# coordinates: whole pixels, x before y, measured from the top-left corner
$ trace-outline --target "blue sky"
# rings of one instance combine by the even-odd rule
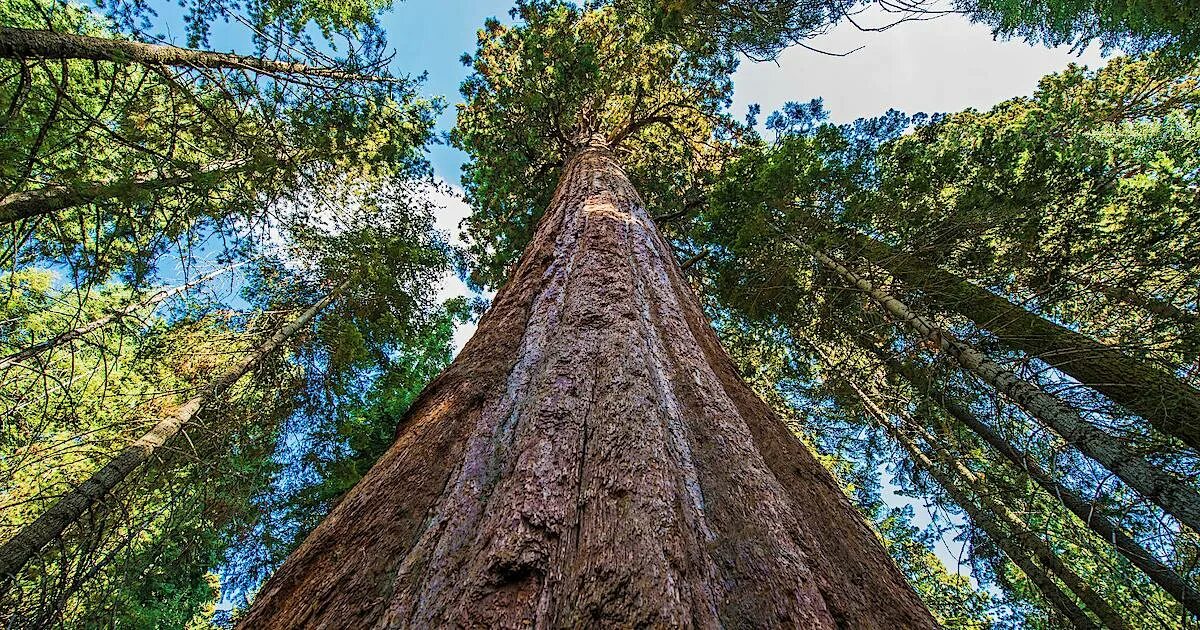
[[[474,51],[477,31],[488,16],[506,20],[512,2],[488,0],[407,0],[399,3],[381,20],[396,51],[395,69],[414,75],[428,71],[424,92],[429,95],[441,95],[447,99],[447,108],[442,117],[442,131],[450,130],[454,121],[454,104],[459,100],[458,87],[469,70],[460,63],[460,56]],[[460,152],[445,145],[432,148],[431,157],[439,176],[457,185],[459,167],[466,157]]]
[[[1017,42],[994,42],[987,28],[970,24],[956,15],[930,21],[906,23],[880,33],[858,31],[848,23],[809,43],[817,48],[836,53],[864,46],[847,57],[834,57],[794,47],[784,52],[777,62],[744,62],[735,79],[734,112],[741,115],[750,103],[761,103],[764,116],[787,101],[823,97],[835,123],[878,114],[892,107],[908,112],[952,112],[968,107],[985,108],[1012,96],[1031,93],[1040,77],[1076,61],[1095,66],[1101,58],[1093,48],[1078,58],[1064,48],[1053,50]],[[488,16],[506,20],[510,2],[499,0],[409,0],[398,3],[382,20],[396,53],[395,68],[413,75],[428,71],[425,93],[446,96],[448,107],[442,118],[443,131],[452,127],[459,84],[468,72],[459,60],[462,54],[474,52],[476,31]],[[465,156],[448,146],[434,147],[431,157],[439,175],[451,183],[458,184],[458,168]],[[858,22],[877,25],[886,23],[886,16],[867,13]]]
[[[954,14],[928,21],[904,23],[882,32],[864,32],[847,23],[808,43],[815,49],[836,53],[859,49],[848,56],[830,56],[795,46],[783,52],[775,62],[743,62],[735,77],[733,111],[739,118],[753,102],[762,105],[761,120],[788,100],[803,101],[822,96],[834,123],[881,114],[891,107],[910,113],[954,112],[968,107],[987,108],[1010,97],[1031,94],[1039,78],[1075,62],[1095,66],[1102,61],[1095,48],[1073,56],[1066,47],[1053,50],[1016,41],[995,41],[986,27],[974,25]],[[488,16],[507,21],[511,0],[407,0],[398,2],[380,19],[395,53],[392,70],[411,75],[427,74],[422,90],[428,96],[442,96],[447,103],[438,126],[443,133],[453,127],[459,84],[468,75],[460,56],[474,51],[477,31]],[[465,154],[444,144],[429,149],[436,176],[457,187]],[[459,222],[471,209],[453,196],[437,195],[442,206],[436,224],[454,240]],[[216,50],[229,50],[245,44],[236,28],[216,28],[212,44]],[[451,275],[443,281],[442,297],[467,294],[466,285]],[[156,4],[164,25],[178,24],[179,10],[170,3]],[[888,16],[870,11],[858,17],[857,22],[866,27],[888,24]],[[455,339],[460,349],[475,328],[468,324],[460,329]],[[180,40],[182,32],[166,32],[169,40]]]

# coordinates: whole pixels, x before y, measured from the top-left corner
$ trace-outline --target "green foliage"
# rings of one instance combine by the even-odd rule
[[[669,38],[680,39],[685,43],[712,42],[727,50],[735,50],[755,60],[773,59],[784,47],[818,35],[871,0],[623,0],[617,5],[652,17],[656,26]]]
[[[890,554],[902,571],[906,574],[922,599],[944,627],[966,630],[993,628],[992,598],[985,592],[977,589],[966,576],[949,572],[942,562],[929,549],[940,543],[929,529],[921,530],[911,524],[913,513],[911,506],[886,510],[879,508],[874,522]]]
[[[1111,404],[999,347],[988,333],[956,316],[932,295],[904,286],[863,262],[844,235],[856,230],[885,240],[1134,356],[1156,360],[1194,381],[1196,286],[1200,286],[1195,250],[1197,203],[1195,68],[1153,54],[1142,58],[1117,58],[1096,72],[1073,66],[1043,80],[1033,97],[1013,99],[990,110],[910,119],[898,113],[839,127],[824,122],[819,102],[791,104],[768,119],[774,141],[745,142],[737,159],[727,163],[702,212],[678,230],[690,246],[710,252],[692,271],[712,312],[731,322],[720,327],[726,344],[742,343],[751,328],[797,364],[767,378],[791,405],[813,410],[801,425],[817,448],[844,462],[836,468],[855,498],[868,500],[880,463],[908,459],[881,437],[853,391],[810,365],[819,361],[806,349],[817,343],[850,375],[897,411],[937,429],[941,443],[987,483],[971,490],[994,493],[1047,538],[1064,561],[1107,599],[1147,628],[1168,625],[1181,614],[1180,606],[1047,494],[981,443],[966,427],[947,421],[935,404],[888,374],[877,353],[912,361],[937,377],[937,385],[1086,497],[1096,496],[1095,509],[1116,521],[1188,580],[1196,575],[1193,534],[1162,526],[1162,515],[1095,463],[1069,450],[1060,440],[996,393],[947,369],[932,349],[880,315],[873,304],[820,266],[790,236],[833,253],[933,321],[1074,405],[1105,430],[1121,436],[1131,450],[1190,475],[1193,459]],[[992,541],[1011,532],[979,532],[968,522],[969,558],[978,581],[1003,593],[1003,614],[1031,627],[1055,627],[1057,615]],[[896,479],[902,493],[934,502],[945,526],[961,527],[960,509],[921,471],[902,464]],[[917,584],[933,609],[948,609],[931,594],[952,592],[946,584],[927,591]],[[897,558],[912,578],[919,557]]]
[[[1131,53],[1142,52],[1170,45],[1175,46],[1188,53],[1194,52],[1200,43],[1200,29],[1195,20],[1195,7],[1186,2],[1161,2],[1154,0],[1120,0],[1112,2],[1098,2],[1094,0],[958,0],[956,9],[965,12],[972,20],[989,25],[996,35],[1003,37],[1020,37],[1030,42],[1054,46],[1069,44],[1080,50],[1096,40],[1107,50],[1120,49]]]
[[[447,367],[453,355],[451,343],[454,327],[466,317],[466,304],[456,300],[430,321],[413,343],[390,356],[382,374],[372,382],[366,392],[341,404],[331,422],[320,424],[308,438],[314,446],[313,455],[306,462],[319,481],[301,488],[284,503],[292,518],[302,524],[297,534],[306,534],[346,491],[350,489],[390,447],[404,415],[425,384]]]
[[[491,20],[479,33],[477,53],[463,59],[474,70],[460,88],[467,103],[460,106],[452,141],[472,156],[462,179],[467,199],[476,210],[464,223],[475,284],[497,287],[523,247],[551,197],[562,166],[577,146],[597,134],[614,148],[650,210],[675,210],[696,197],[704,183],[731,149],[728,139],[736,126],[722,111],[729,101],[734,58],[711,49],[691,50],[655,38],[648,21],[636,15],[625,15],[608,6],[585,10],[565,2],[540,1],[520,2],[512,13],[518,24],[510,27]]]
[[[208,416],[221,422],[205,422],[189,429],[188,449],[165,454],[159,469],[143,472],[88,515],[89,529],[75,532],[42,554],[6,594],[2,607],[6,622],[18,628],[45,625],[143,627],[159,625],[182,626],[215,598],[215,587],[207,575],[221,556],[220,528],[253,515],[249,501],[253,488],[264,483],[272,465],[260,457],[275,437],[271,416],[288,415],[296,381],[285,363],[263,367],[259,383],[242,386]],[[189,392],[251,341],[218,316],[169,323],[157,317],[131,331],[109,327],[93,333],[74,348],[56,348],[35,363],[8,368],[0,398],[6,420],[0,451],[0,502],[5,536],[34,518],[65,490],[105,463],[111,454],[138,437],[159,415],[171,412],[181,396]],[[96,297],[52,290],[46,273],[24,272],[23,291],[4,305],[5,320],[22,333],[41,334],[62,329],[128,300],[128,290],[113,286]],[[6,349],[26,345],[22,336],[9,336]]]
[[[232,258],[260,245],[253,240],[296,203],[334,205],[326,190],[428,174],[423,147],[430,138],[439,103],[419,96],[412,81],[362,82],[288,81],[237,72],[213,73],[121,63],[56,60],[0,60],[0,100],[9,104],[0,127],[0,176],[7,184],[4,193],[51,193],[60,197],[85,194],[66,208],[2,226],[10,246],[0,251],[0,263],[71,265],[77,284],[104,282],[112,273],[126,274],[137,284],[147,279],[161,255],[219,243]],[[114,33],[90,12],[44,0],[13,0],[0,13],[0,23],[109,37]],[[88,200],[85,193],[99,185],[111,188],[105,197]]]
[[[1119,0],[1111,3],[1094,0],[956,0],[942,4],[923,1],[900,3],[864,0],[620,0],[617,5],[650,18],[665,36],[691,45],[713,43],[726,50],[735,50],[757,60],[772,59],[789,45],[807,46],[804,41],[822,34],[841,21],[855,21],[855,15],[873,4],[890,20],[883,28],[902,27],[905,21],[930,19],[949,13],[963,13],[972,21],[989,26],[996,37],[1025,39],[1028,43],[1050,46],[1070,45],[1078,51],[1097,41],[1106,52],[1142,53],[1166,47],[1185,58],[1195,53],[1200,45],[1200,29],[1195,18],[1195,7],[1187,2],[1166,2],[1155,0]]]
[[[1126,303],[1114,302],[1114,292],[1099,295],[1109,308],[1097,311],[1096,292],[1106,286],[1181,305],[1198,304],[1196,269],[1200,269],[1200,233],[1191,226],[1200,207],[1196,190],[1200,143],[1196,66],[1182,67],[1152,55],[1142,59],[1118,58],[1094,73],[1076,66],[1042,80],[1033,97],[1009,100],[984,113],[969,111],[948,117],[884,147],[879,159],[886,175],[877,190],[847,209],[847,220],[1009,294],[1037,297],[1039,308],[1100,338],[1114,338],[1130,349],[1155,350],[1155,357],[1175,365],[1186,364],[1198,349],[1189,322],[1157,321]]]
[[[335,35],[348,36],[362,36],[377,28],[377,15],[393,6],[393,0],[269,0],[246,2],[239,0],[181,0],[176,3],[184,12],[188,46],[208,47],[214,24],[235,20],[242,21],[253,27],[255,44],[261,49],[278,47],[285,50],[298,44],[311,46],[310,27],[319,31],[326,40],[333,41]],[[96,0],[96,6],[108,17],[128,31],[140,33],[154,28],[157,13],[153,0]]]
[[[180,625],[211,607],[217,594],[208,576],[220,566],[239,567],[227,580],[239,594],[261,565],[243,565],[246,546],[256,544],[279,517],[295,532],[306,531],[388,446],[396,419],[429,379],[449,363],[449,338],[465,311],[463,303],[440,309],[433,304],[433,290],[448,264],[447,250],[433,231],[428,208],[403,204],[408,197],[399,191],[390,196],[378,192],[322,229],[297,221],[284,236],[294,259],[260,265],[247,280],[246,294],[271,314],[248,319],[221,315],[160,321],[129,331],[111,325],[87,336],[87,345],[54,348],[33,365],[10,368],[3,395],[10,416],[0,460],[9,464],[2,496],[6,529],[12,530],[33,520],[62,491],[80,481],[185,399],[334,285],[346,283],[345,295],[289,344],[290,352],[270,357],[221,400],[207,405],[201,421],[185,428],[186,440],[119,488],[81,527],[69,531],[59,549],[46,552],[20,580],[16,593],[59,593],[49,603],[13,605],[9,622],[19,627],[37,626],[56,619],[64,623],[129,626]],[[25,272],[3,313],[17,333],[7,340],[12,349],[125,305],[130,299],[124,287],[112,287],[107,299],[54,289],[48,273]],[[294,535],[267,540],[275,564],[298,540]],[[300,474],[314,487],[297,494],[276,492],[277,483],[291,484]],[[310,455],[298,455],[291,446],[307,442]]]
[[[744,319],[738,311],[725,311],[716,323],[724,346],[738,365],[742,375],[817,455],[824,465],[831,470],[866,521],[873,525],[890,555],[938,620],[947,628],[991,629],[998,620],[1009,616],[996,599],[974,585],[969,578],[956,572],[952,573],[931,550],[941,542],[935,523],[922,529],[914,525],[912,506],[888,507],[881,498],[882,480],[879,471],[890,456],[882,439],[871,430],[863,430],[861,419],[855,416],[847,400],[827,398],[835,391],[833,381],[822,381],[819,369],[798,352],[797,343],[789,331],[794,322],[765,325]]]
[[[424,385],[449,364],[453,354],[451,340],[455,326],[466,318],[466,304],[457,300],[441,306],[434,300],[438,282],[449,269],[450,250],[433,229],[431,208],[423,196],[430,190],[425,182],[398,180],[348,192],[346,209],[335,215],[307,215],[290,219],[282,236],[288,257],[255,270],[243,290],[246,299],[266,310],[299,309],[316,300],[334,286],[346,286],[341,295],[295,345],[293,361],[304,368],[304,381],[298,386],[296,411],[281,422],[271,450],[258,456],[273,462],[269,480],[255,487],[250,499],[255,515],[228,532],[229,550],[220,567],[228,601],[244,601],[390,446],[400,418]]]
[[[8,193],[57,195],[72,199],[64,208],[6,224],[0,260],[10,272],[0,279],[0,350],[5,356],[143,299],[159,275],[175,278],[175,269],[250,261],[224,286],[244,289],[241,299],[212,286],[194,287],[159,310],[145,309],[6,369],[0,389],[0,539],[6,539],[212,380],[336,286],[344,286],[340,298],[197,417],[43,552],[4,590],[0,618],[7,627],[213,627],[219,599],[237,591],[240,554],[287,506],[270,501],[298,469],[290,448],[310,432],[331,442],[311,447],[329,455],[328,466],[305,465],[306,483],[338,488],[311,503],[323,508],[385,449],[396,415],[449,358],[449,335],[461,306],[447,310],[434,302],[437,283],[448,270],[450,250],[433,228],[425,151],[441,103],[419,96],[412,81],[353,82],[285,78],[121,63],[0,59],[0,176]],[[244,9],[261,27],[260,50],[284,42],[289,55],[307,45],[310,25],[331,33],[364,29],[342,69],[369,71],[383,58],[371,19],[384,2],[308,2],[190,4],[194,43],[206,37],[209,18]],[[105,3],[115,22],[77,6],[46,0],[14,0],[0,7],[0,24],[113,37],[147,14],[147,3]],[[270,549],[282,557],[296,540],[289,537]],[[311,524],[316,511],[288,516]],[[84,195],[97,187],[107,190],[99,199]],[[335,454],[359,463],[335,465]]]
[[[452,337],[455,327],[467,317],[467,305],[457,299],[432,312],[412,327],[404,343],[393,343],[384,359],[368,368],[360,362],[356,373],[360,379],[357,387],[343,389],[332,396],[308,397],[306,406],[291,422],[291,427],[275,456],[280,467],[271,484],[254,498],[259,517],[238,533],[223,568],[233,601],[244,601],[324,517],[390,447],[405,414],[426,383],[448,366],[453,356]]]

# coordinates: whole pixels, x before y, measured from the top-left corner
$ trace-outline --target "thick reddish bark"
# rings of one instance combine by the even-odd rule
[[[936,624],[829,474],[739,378],[624,172],[604,148],[588,148],[570,159],[553,201],[515,272],[454,364],[429,385],[410,411],[392,448],[291,556],[260,592],[243,628],[354,627],[518,627],[609,626],[925,628]]]

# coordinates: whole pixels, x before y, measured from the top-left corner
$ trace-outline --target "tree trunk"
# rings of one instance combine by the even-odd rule
[[[1076,628],[1100,628],[1097,624],[1079,605],[1071,596],[1067,594],[1035,560],[1030,549],[1017,538],[1012,536],[986,511],[975,505],[966,492],[956,486],[948,476],[939,470],[933,461],[906,436],[895,432],[894,437],[909,454],[917,465],[928,473],[949,496],[1007,557],[1014,562],[1053,608],[1066,618]]]
[[[454,363],[428,386],[407,414],[393,446],[261,589],[242,628],[426,627],[684,627],[931,628],[935,622],[831,476],[739,378],[627,177],[608,149],[595,138],[568,159],[558,189],[522,259]]]
[[[0,548],[0,592],[10,581],[40,549],[59,537],[93,505],[117,487],[131,472],[150,459],[159,448],[176,436],[209,401],[223,394],[260,361],[297,333],[334,300],[347,285],[343,284],[304,312],[223,372],[220,376],[183,404],[169,417],[162,420],[86,480],[62,496],[33,522],[22,528]]]
[[[244,165],[233,168],[198,168],[193,174],[163,178],[138,177],[123,181],[82,185],[78,187],[58,186],[47,186],[36,190],[13,193],[0,198],[0,226],[45,215],[58,210],[108,200],[128,200],[147,193],[198,183],[207,179],[216,180],[252,170],[254,166]]]
[[[150,66],[165,66],[222,69],[248,70],[277,75],[296,75],[350,82],[357,81],[392,81],[392,79],[368,76],[331,68],[317,67],[295,62],[279,61],[262,58],[126,40],[80,35],[47,30],[0,27],[0,58],[15,59],[37,58],[48,59],[77,59],[118,63],[132,62]]]
[[[940,461],[952,474],[941,470],[928,457],[870,396],[854,380],[841,374],[837,367],[818,345],[809,341],[823,364],[854,392],[862,407],[884,431],[905,448],[919,466],[930,474],[992,539],[1003,548],[1016,541],[1021,551],[1031,556],[1058,578],[1088,606],[1107,629],[1118,630],[1125,628],[1124,622],[1107,601],[1097,593],[1075,572],[1064,564],[1053,549],[1032,531],[1024,521],[981,487],[982,480],[956,458],[938,446],[938,442],[910,419],[905,417],[906,422],[923,433],[924,440],[932,446]],[[977,507],[952,478],[953,473],[981,500]],[[1072,621],[1076,621],[1071,608],[1059,608],[1060,612],[1072,616]],[[1059,599],[1053,590],[1045,594],[1049,600]],[[1013,556],[1006,550],[1006,555]]]
[[[955,275],[864,235],[857,234],[852,237],[859,254],[909,286],[920,290],[944,310],[959,313],[997,336],[1004,344],[1038,358],[1142,417],[1165,434],[1177,437],[1190,447],[1200,449],[1200,391],[1163,369],[1132,357],[1037,315]]]
[[[1114,302],[1136,307],[1180,325],[1193,328],[1200,327],[1200,316],[1177,306],[1166,300],[1141,293],[1137,291],[1078,273],[1068,273],[1067,278],[1073,283],[1091,290],[1104,296]]]
[[[853,287],[864,292],[877,302],[894,320],[908,328],[923,340],[932,343],[964,369],[976,375],[1061,436],[1066,442],[1101,464],[1149,500],[1193,530],[1200,531],[1200,495],[1190,483],[1176,475],[1150,463],[1146,458],[1133,452],[1113,437],[1090,423],[1077,412],[1057,398],[999,365],[946,331],[931,324],[894,297],[853,272],[824,252],[812,248],[798,239],[788,237],[793,243],[811,253],[824,265]]]
[[[998,434],[967,407],[950,398],[936,388],[927,376],[917,369],[881,352],[877,347],[869,348],[885,362],[889,370],[905,379],[918,391],[938,405],[951,416],[966,426],[1018,469],[1025,472],[1031,479],[1078,517],[1082,523],[1107,542],[1194,615],[1200,618],[1200,593],[1190,583],[1126,533],[1115,520],[1097,511],[1097,507],[1073,490],[1060,483],[1035,460]]]
[[[202,276],[191,282],[171,288],[164,288],[139,301],[109,313],[92,321],[39,342],[27,346],[0,359],[0,373],[13,365],[68,343],[89,333],[107,326],[112,323],[134,315],[139,312],[151,308],[172,297],[239,267],[245,263],[238,263]]]
[[[994,516],[1012,532],[1017,542],[1032,552],[1037,561],[1071,590],[1101,622],[1104,627],[1114,630],[1121,630],[1126,627],[1125,622],[1107,600],[1096,591],[1073,569],[1066,565],[1049,543],[1035,533],[1023,519],[994,497],[986,487],[983,480],[951,453],[941,446],[937,439],[910,420],[913,425],[945,468],[974,490],[974,494],[979,498],[981,507],[990,516]],[[953,479],[942,478],[950,483],[955,483]]]

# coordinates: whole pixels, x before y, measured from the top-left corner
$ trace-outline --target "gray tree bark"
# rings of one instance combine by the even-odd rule
[[[388,81],[392,80],[306,64],[233,54],[183,48],[167,45],[81,35],[45,30],[8,27],[0,27],[0,58],[17,59],[35,58],[50,59],[77,59],[118,63],[131,62],[147,65],[219,69],[251,70],[274,75],[299,75],[347,82],[364,81]]]
[[[890,371],[904,378],[918,391],[937,404],[951,416],[966,426],[1014,466],[1024,472],[1050,495],[1056,498],[1084,524],[1102,539],[1107,542],[1194,615],[1200,618],[1200,593],[1187,580],[1161,561],[1152,553],[1124,532],[1118,522],[1097,511],[1097,507],[1073,490],[1060,483],[1035,460],[997,433],[969,409],[940,391],[921,371],[872,347],[873,351],[884,361]]]
[[[915,422],[905,416],[906,424],[923,433],[926,442],[932,446],[941,465],[951,472],[941,469],[907,434],[904,428],[896,425],[885,410],[851,378],[845,376],[817,344],[809,342],[824,365],[854,391],[862,407],[888,435],[901,444],[919,466],[931,475],[952,498],[988,535],[1010,558],[1026,556],[1019,567],[1036,559],[1039,564],[1064,583],[1096,616],[1105,628],[1120,630],[1127,626],[1112,606],[1061,560],[1053,549],[1032,531],[1023,520],[982,488],[982,480],[956,458],[939,447],[937,441]],[[1065,606],[1060,591],[1033,575],[1027,574],[1039,589],[1049,588],[1043,595],[1076,625],[1095,626],[1077,606]],[[979,506],[962,489],[952,476],[957,476],[979,498]]]
[[[822,264],[842,278],[848,285],[862,291],[873,299],[895,320],[913,332],[921,339],[932,343],[964,369],[976,375],[1061,436],[1066,441],[1107,468],[1134,489],[1193,530],[1200,531],[1200,494],[1185,480],[1151,464],[1145,458],[1131,451],[1110,435],[1091,424],[1065,403],[1006,369],[961,341],[948,332],[933,325],[888,293],[853,272],[824,252],[813,248],[798,239],[788,236],[793,243],[814,255]]]
[[[852,239],[857,251],[870,262],[884,269],[908,286],[919,290],[944,310],[963,315],[980,327],[995,334],[1000,341],[1045,362],[1142,417],[1164,434],[1176,437],[1192,448],[1200,448],[1200,391],[1163,368],[1139,360],[1035,314],[955,275],[864,235],[854,234]]]
[[[33,190],[13,193],[0,198],[0,225],[6,225],[17,221],[35,218],[63,209],[98,202],[113,200],[127,200],[150,193],[199,183],[207,179],[217,179],[251,170],[250,165],[231,168],[199,169],[195,172],[185,175],[161,178],[139,177],[130,180],[80,185],[75,187],[54,185]]]

